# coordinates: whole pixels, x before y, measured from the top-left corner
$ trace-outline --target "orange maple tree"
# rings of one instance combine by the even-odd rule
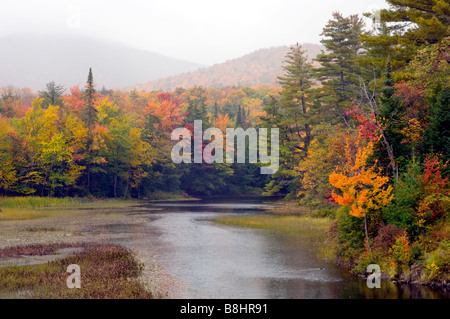
[[[336,194],[333,190],[332,197],[339,205],[350,206],[351,208],[350,214],[356,217],[363,217],[365,222],[366,241],[369,248],[369,239],[367,227],[367,214],[371,211],[375,211],[388,204],[393,199],[392,186],[386,186],[389,180],[388,176],[382,176],[376,166],[376,162],[372,165],[367,164],[369,158],[373,153],[374,145],[371,140],[365,145],[360,138],[356,143],[360,145],[353,145],[346,139],[345,156],[347,160],[344,166],[336,169],[329,177],[330,185],[341,190],[342,195]]]

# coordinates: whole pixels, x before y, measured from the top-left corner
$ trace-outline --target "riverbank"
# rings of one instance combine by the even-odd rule
[[[201,203],[191,212],[186,210],[186,206],[193,207],[196,203],[153,204],[143,201],[144,205],[135,205],[131,201],[127,207],[106,207],[107,205],[80,208],[58,207],[24,209],[34,214],[41,214],[39,218],[0,220],[0,248],[16,249],[13,247],[43,245],[71,245],[75,243],[98,245],[119,245],[133,252],[135,258],[145,266],[139,279],[146,283],[147,290],[154,296],[169,298],[180,296],[197,296],[197,292],[191,291],[187,283],[191,280],[202,289],[211,289],[203,280],[207,269],[203,268],[207,264],[203,258],[207,257],[218,263],[211,268],[211,274],[216,274],[219,267],[226,275],[231,271],[225,267],[229,261],[233,261],[231,266],[236,265],[235,274],[241,274],[246,268],[249,274],[248,284],[254,283],[254,266],[244,267],[258,262],[265,266],[259,270],[264,274],[259,280],[276,275],[272,268],[267,269],[265,261],[269,264],[278,258],[272,254],[285,250],[286,256],[292,256],[292,269],[297,277],[298,270],[304,269],[301,275],[311,272],[313,277],[320,274],[326,263],[330,268],[340,269],[334,266],[337,242],[333,241],[335,237],[335,217],[327,211],[306,210],[293,203],[279,202],[266,202],[262,200],[251,205],[239,203],[216,203],[210,206]],[[46,258],[53,258],[57,254],[59,259],[68,257],[59,252],[38,256],[29,256],[33,263]],[[231,227],[226,227],[210,222],[214,218],[223,225],[267,229],[268,231],[238,229]],[[313,260],[310,266],[298,265],[306,259],[297,257],[306,255]],[[191,260],[203,244],[205,249],[198,260]],[[178,268],[172,269],[173,258],[180,261]],[[292,276],[288,266],[282,276]],[[236,241],[232,249],[226,248],[232,240]],[[234,283],[229,289],[234,289],[240,284]],[[323,259],[332,262],[324,263],[316,259]],[[16,266],[24,265],[23,258]],[[290,206],[290,212],[286,212],[285,206]],[[217,213],[221,213],[221,219],[217,220]],[[218,286],[210,290],[215,293]],[[0,255],[0,268],[3,263]],[[283,297],[285,292],[279,291]],[[5,263],[12,261],[4,259]],[[292,292],[296,297],[298,292]],[[249,244],[252,248],[247,250]],[[23,209],[12,209],[18,211]]]
[[[156,262],[151,247],[126,247],[121,244],[124,239],[131,238],[130,242],[135,242],[135,238],[142,238],[145,234],[144,224],[149,222],[148,212],[156,209],[139,206],[147,201],[115,199],[98,200],[95,199],[66,206],[63,200],[46,207],[32,207],[22,204],[26,208],[4,208],[0,215],[0,275],[5,286],[0,286],[0,293],[3,297],[20,298],[39,298],[43,297],[56,298],[164,298],[170,297],[171,277],[165,275],[164,270]],[[119,290],[108,290],[112,287],[105,281],[90,279],[89,289],[82,289],[84,292],[68,296],[65,280],[69,274],[63,270],[54,278],[64,279],[59,283],[64,286],[56,287],[53,282],[39,290],[34,284],[40,278],[54,277],[55,269],[61,265],[61,261],[52,260],[55,258],[83,264],[82,273],[93,273],[94,260],[100,258],[106,262],[98,269],[112,267],[111,272],[107,275],[118,280]],[[120,283],[125,278],[117,279],[115,271],[127,266],[121,262],[126,261],[132,266],[135,262],[143,266],[139,271],[127,276],[134,283],[129,285]],[[72,251],[67,255],[67,251],[54,253],[54,247],[74,247],[74,245],[87,251],[81,254]],[[11,258],[10,251],[27,251],[18,258]],[[110,256],[97,255],[98,249],[111,252]],[[42,261],[50,261],[50,265],[38,265]],[[27,274],[23,282],[17,274]],[[89,247],[97,247],[93,252]],[[141,287],[145,287],[145,293]],[[100,293],[104,290],[105,294]]]
[[[104,209],[108,208],[113,209],[117,209],[135,206],[140,204],[140,201],[136,200],[114,199],[79,199],[57,198],[44,198],[44,199],[32,197],[15,197],[11,198],[4,198],[0,199],[0,221],[19,220],[24,220],[39,219],[53,216],[63,211],[67,211],[67,212],[78,209],[92,210],[99,209]]]
[[[370,264],[377,264],[381,267],[382,279],[397,284],[411,284],[446,289],[450,288],[450,281],[448,263],[450,255],[449,242],[450,227],[445,223],[438,225],[423,237],[422,245],[398,241],[395,237],[382,239],[374,238],[375,246],[369,251],[363,246],[359,248],[343,247],[340,240],[342,235],[339,228],[337,219],[340,218],[342,222],[344,212],[337,213],[331,209],[320,209],[316,210],[303,207],[292,201],[278,201],[268,211],[270,215],[239,216],[215,219],[218,223],[242,227],[270,229],[294,238],[306,238],[312,243],[319,247],[318,258],[333,262],[346,268],[355,276],[367,278],[366,268]]]
[[[79,208],[116,207],[127,207],[140,204],[147,201],[175,201],[198,200],[198,198],[194,198],[183,193],[173,193],[157,192],[148,197],[141,199],[106,198],[84,197],[65,197],[61,198],[51,197],[27,196],[0,197],[0,212],[5,209],[44,208],[66,208],[70,209]]]
[[[60,211],[83,210],[108,209],[117,210],[121,208],[137,207],[148,202],[169,201],[177,201],[200,200],[183,194],[167,193],[157,193],[154,197],[142,199],[102,198],[87,197],[83,198],[73,198],[67,197],[61,198],[32,196],[14,197],[0,197],[0,221],[17,220],[27,220],[44,218],[53,216],[52,212]]]
[[[22,298],[33,299],[37,298],[68,299],[140,299],[159,298],[145,288],[145,284],[141,279],[143,266],[131,251],[120,246],[107,244],[81,243],[64,244],[30,245],[0,249],[1,260],[11,260],[14,264],[20,259],[38,256],[45,261],[46,256],[57,259],[43,263],[19,266],[0,267],[0,295],[4,298]],[[67,271],[68,265],[78,265],[80,270],[80,289],[75,288],[69,289],[67,282],[70,275]],[[55,254],[64,249],[76,251],[73,255],[58,259]]]
[[[256,215],[244,216],[224,217],[213,220],[220,224],[232,226],[268,229],[289,237],[296,240],[301,244],[306,243],[318,251],[317,258],[327,261],[332,260],[334,255],[334,247],[328,240],[328,231],[332,223],[331,219],[324,217],[317,217],[306,214],[304,210],[298,210],[295,215],[290,215],[286,212],[281,213],[276,205],[269,210],[276,210],[279,215]],[[291,207],[291,213],[295,211],[295,207]]]

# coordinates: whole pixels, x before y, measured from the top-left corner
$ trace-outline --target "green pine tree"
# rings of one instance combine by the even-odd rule
[[[389,168],[388,170],[394,177],[398,178],[399,165],[406,164],[410,153],[410,151],[407,144],[403,143],[405,137],[402,131],[406,125],[406,109],[400,97],[395,94],[396,91],[395,82],[392,76],[392,71],[390,63],[387,63],[386,68],[385,78],[383,82],[384,86],[380,90],[380,106],[378,112],[379,122],[382,128],[382,138],[378,145],[378,158],[381,163],[386,162],[385,166]]]
[[[302,152],[302,158],[307,156],[309,146],[311,142],[311,126],[309,113],[311,112],[311,102],[307,96],[312,85],[312,67],[307,61],[306,53],[299,44],[295,44],[291,49],[286,56],[285,63],[283,67],[284,75],[279,77],[279,82],[282,87],[281,96],[279,103],[283,118],[279,123],[281,134],[284,138],[283,144],[288,145],[288,154],[286,154],[286,160],[291,162],[296,153]]]
[[[96,100],[96,92],[93,79],[92,70],[90,67],[89,71],[86,88],[84,95],[85,105],[82,111],[82,119],[88,129],[87,133],[87,137],[85,149],[86,173],[86,189],[89,195],[91,193],[91,179],[92,165],[95,157],[93,147],[93,128],[97,120],[97,110],[94,104]]]
[[[424,134],[423,149],[424,152],[439,153],[443,154],[445,160],[450,161],[450,89],[446,88],[437,93],[435,102],[430,107],[429,114],[427,119],[429,124],[425,130]]]
[[[280,132],[280,167],[277,173],[273,175],[273,179],[265,188],[265,195],[282,194],[296,194],[298,185],[298,175],[294,168],[298,165],[298,162],[307,156],[312,137],[311,131],[312,123],[311,119],[313,102],[309,93],[312,86],[312,66],[307,62],[306,53],[299,44],[295,44],[291,49],[286,56],[285,62],[283,67],[284,71],[284,75],[279,77],[279,82],[282,87],[279,98],[272,97],[264,108],[267,115],[261,118],[264,127],[270,128],[275,127],[279,128]]]
[[[320,101],[324,120],[334,123],[343,122],[346,126],[350,126],[349,117],[346,113],[350,99],[358,89],[360,85],[360,79],[362,72],[359,64],[355,63],[357,59],[361,54],[362,44],[360,36],[364,26],[364,22],[356,15],[352,15],[348,17],[343,17],[339,12],[334,12],[333,17],[324,28],[321,35],[325,37],[321,42],[325,47],[326,51],[316,57],[321,66],[315,70],[315,75],[322,84],[322,87],[316,90],[316,96]]]
[[[382,9],[379,13],[380,20],[382,26],[380,32],[376,34],[371,33],[367,33],[362,36],[365,46],[368,50],[368,56],[372,63],[382,70],[384,62],[389,59],[394,72],[400,71],[411,61],[418,49],[434,44],[450,35],[450,4],[448,0],[386,0],[391,7],[388,9]],[[373,16],[373,13],[366,13],[365,16]]]
[[[46,90],[42,91],[39,91],[39,97],[44,99],[42,106],[44,108],[48,108],[49,105],[58,106],[61,108],[63,107],[63,101],[62,96],[65,90],[65,89],[62,85],[58,85],[53,81],[46,84]]]
[[[189,123],[193,124],[195,120],[202,120],[203,128],[209,127],[209,121],[207,112],[206,97],[206,91],[203,87],[199,86],[195,86],[194,88],[190,89],[187,97],[188,101],[188,105],[187,110],[188,113],[185,119],[185,123]]]
[[[93,80],[92,70],[90,67],[89,71],[86,88],[84,94],[85,106],[82,113],[83,120],[89,130],[95,124],[97,120],[97,110],[94,105],[96,98],[97,94],[95,88]]]
[[[237,111],[235,127],[243,127],[242,114],[241,105],[238,105],[238,111]]]

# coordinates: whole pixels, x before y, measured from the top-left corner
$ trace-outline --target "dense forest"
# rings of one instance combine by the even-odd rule
[[[63,94],[64,88],[51,81],[36,99],[28,89],[19,90],[9,87],[2,89],[1,117],[1,190],[4,195],[34,194],[44,196],[149,197],[156,192],[185,193],[194,196],[208,196],[225,194],[235,196],[239,194],[258,195],[264,185],[268,183],[268,177],[259,174],[259,167],[255,165],[235,164],[208,165],[202,164],[173,164],[170,154],[173,144],[170,139],[171,132],[178,127],[191,125],[195,119],[203,120],[203,128],[212,127],[222,128],[238,126],[248,127],[261,125],[261,116],[271,95],[277,94],[279,87],[246,88],[208,88],[196,87],[189,90],[179,89],[173,92],[130,92],[102,90],[97,92],[93,80],[93,75],[90,70],[87,86],[82,90],[78,87],[70,88],[70,94]]]
[[[450,4],[444,0],[388,0],[392,8],[381,10],[377,30],[367,31],[362,18],[334,13],[323,29],[322,44],[326,49],[311,63],[301,45],[293,45],[285,58],[277,87],[178,88],[170,92],[145,92],[96,89],[91,69],[85,88],[73,87],[67,95],[62,87],[52,81],[37,96],[28,89],[2,88],[0,106],[0,191],[5,195],[127,197],[149,197],[156,192],[183,193],[193,196],[281,195],[287,199],[297,199],[301,205],[320,209],[325,214],[336,215],[334,238],[339,244],[337,254],[340,259],[364,267],[371,262],[386,263],[386,267],[397,273],[403,273],[413,261],[426,254],[425,266],[431,279],[450,274],[450,228],[448,224],[450,197],[448,162],[450,158],[450,19]],[[172,130],[177,127],[192,128],[193,120],[203,120],[203,127],[280,128],[280,170],[272,176],[261,175],[257,164],[174,164],[170,157]]]

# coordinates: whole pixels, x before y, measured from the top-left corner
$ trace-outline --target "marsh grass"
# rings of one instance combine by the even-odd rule
[[[278,215],[306,215],[310,214],[314,212],[314,210],[304,206],[300,206],[297,201],[278,201],[274,203],[272,207],[268,209],[269,212]]]
[[[44,210],[30,209],[3,209],[0,213],[0,221],[15,220],[28,220],[41,218],[49,216],[49,212]]]
[[[23,196],[21,197],[0,197],[0,208],[3,209],[8,208],[12,209],[25,208],[47,208],[51,207],[64,208],[77,208],[100,207],[125,207],[138,204],[140,202],[136,200],[120,199],[108,199],[86,198],[76,198],[66,197],[62,198],[31,196]]]
[[[201,200],[190,196],[185,193],[172,193],[168,192],[158,191],[156,192],[151,193],[153,194],[149,194],[148,199],[149,200],[153,202],[164,201],[190,201]]]
[[[222,224],[255,228],[263,228],[276,230],[284,234],[301,238],[311,238],[319,240],[326,238],[326,232],[330,225],[330,220],[325,218],[314,218],[307,216],[286,216],[264,215],[250,215],[252,216],[230,217],[217,218],[215,221]]]
[[[0,197],[0,221],[13,220],[25,220],[36,219],[50,216],[55,212],[67,211],[79,209],[99,209],[114,208],[118,209],[133,206],[139,205],[141,202],[137,200],[117,199],[98,199],[76,198],[54,198],[29,196],[27,197]]]
[[[332,221],[328,218],[324,218],[312,217],[305,214],[295,216],[273,215],[256,215],[233,217],[224,217],[215,219],[215,222],[226,225],[242,227],[268,229],[289,237],[292,239],[297,240],[299,244],[306,244],[310,245],[318,250],[318,258],[326,260],[333,258],[333,247],[328,241],[328,234]]]
[[[132,252],[120,246],[105,244],[51,244],[49,245],[34,245],[4,248],[0,250],[0,258],[11,257],[22,255],[42,255],[54,253],[57,249],[71,247],[84,247],[83,251],[71,256],[44,264],[21,266],[12,266],[0,268],[0,294],[11,296],[24,294],[26,298],[52,298],[59,299],[63,298],[102,299],[130,299],[151,298],[156,297],[145,289],[144,283],[139,279],[144,267],[137,260]],[[80,266],[81,272],[81,288],[69,289],[66,283],[69,274],[65,271],[70,264],[76,264]]]
[[[20,197],[4,197],[0,198],[0,208],[36,208],[56,206],[71,206],[77,204],[83,203],[84,200],[80,198],[70,198],[68,197],[62,198],[46,197],[32,196],[24,196]]]

